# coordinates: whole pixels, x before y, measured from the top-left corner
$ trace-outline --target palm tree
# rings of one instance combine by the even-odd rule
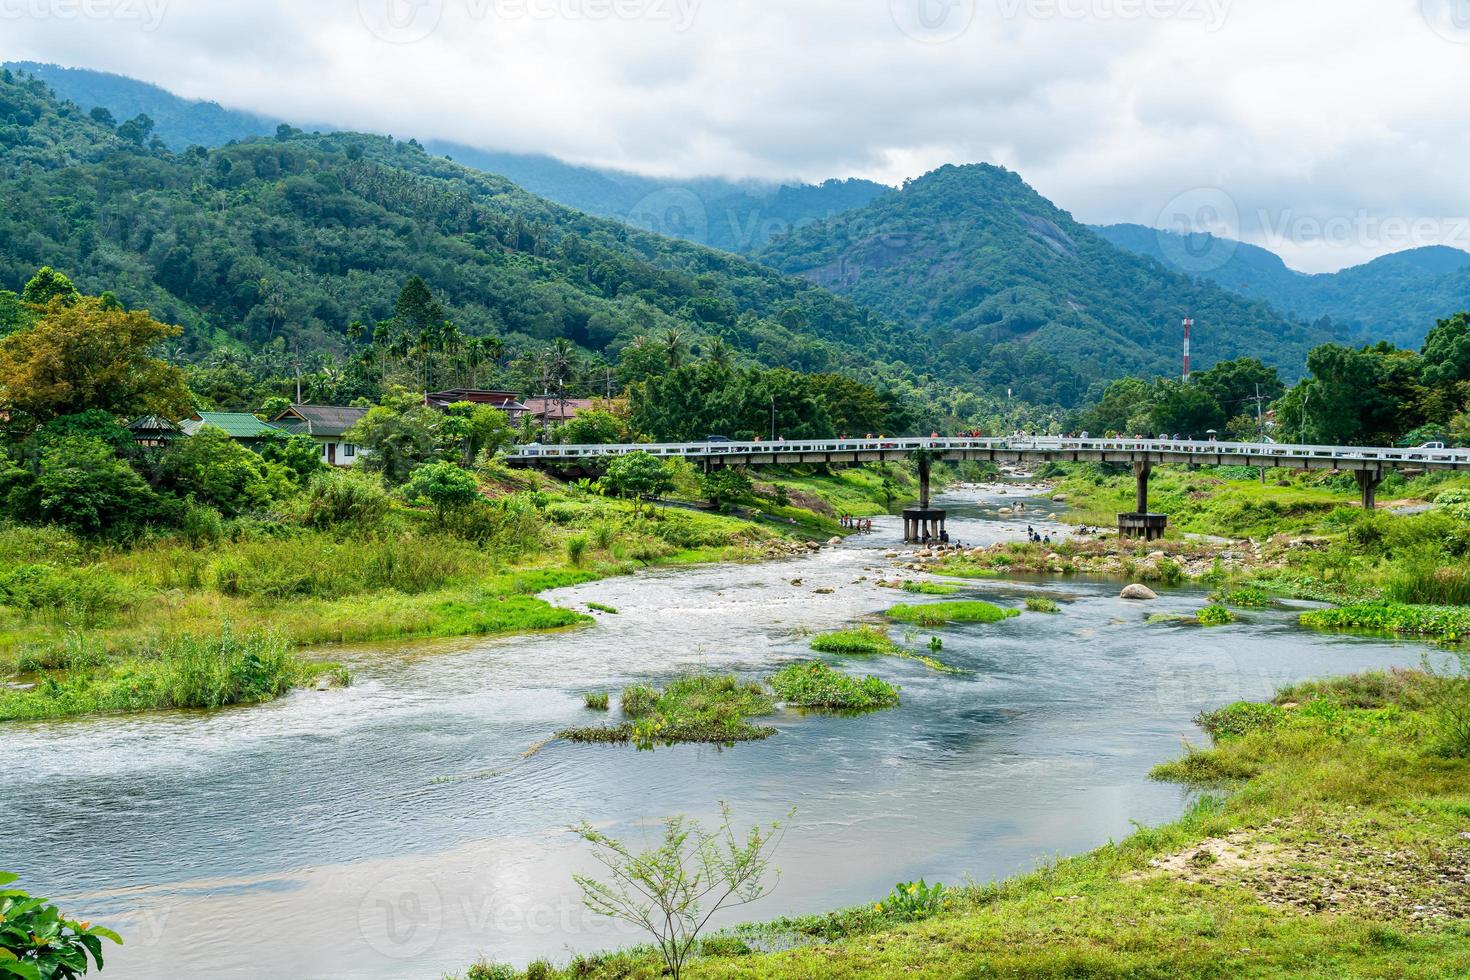
[[[710,345],[705,356],[707,362],[712,366],[722,370],[729,370],[733,363],[733,353],[722,337],[716,336]]]
[[[682,366],[688,347],[687,342],[680,331],[676,328],[670,328],[665,333],[663,339],[667,364],[670,370],[676,370]]]

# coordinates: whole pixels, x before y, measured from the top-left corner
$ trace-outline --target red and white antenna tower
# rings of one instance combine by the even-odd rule
[[[1182,322],[1184,336],[1183,359],[1183,380],[1187,382],[1191,376],[1191,334],[1195,321],[1190,317],[1186,317]]]

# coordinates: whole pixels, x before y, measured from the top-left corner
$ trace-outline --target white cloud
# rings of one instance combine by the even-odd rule
[[[1359,262],[1386,251],[1442,241],[1470,248],[1470,190],[1460,167],[1470,135],[1463,93],[1470,78],[1470,21],[1453,17],[1465,0],[811,0],[252,0],[0,0],[0,57],[40,59],[116,71],[189,95],[288,118],[521,151],[655,174],[817,179],[856,174],[894,183],[946,162],[992,161],[1010,166],[1083,221],[1156,223],[1167,202],[1194,188],[1221,188],[1237,206],[1240,236],[1278,250],[1291,264],[1315,271]],[[1435,223],[1400,233],[1391,221],[1426,217]],[[125,14],[160,10],[157,26]]]

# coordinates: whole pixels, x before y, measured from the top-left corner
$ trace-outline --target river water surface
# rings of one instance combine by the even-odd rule
[[[558,743],[527,753],[559,728],[602,721],[582,707],[583,692],[661,681],[686,670],[731,671],[756,680],[809,653],[803,631],[844,627],[902,600],[874,582],[893,575],[883,553],[897,545],[896,521],[879,520],[877,533],[800,560],[649,572],[551,593],[558,605],[606,604],[621,610],[586,631],[343,652],[358,679],[350,690],[297,693],[267,706],[205,714],[177,713],[7,726],[0,792],[6,818],[0,864],[69,910],[117,927],[128,943],[108,956],[109,980],[164,977],[436,978],[484,956],[520,963],[638,941],[581,911],[571,874],[595,869],[566,827],[582,820],[638,841],[666,814],[712,815],[727,800],[740,824],[797,813],[777,855],[781,883],[741,919],[818,911],[878,899],[900,880],[994,880],[1179,816],[1188,799],[1180,788],[1147,780],[1149,767],[1204,739],[1190,720],[1200,711],[1238,698],[1266,698],[1283,682],[1418,661],[1422,647],[1300,631],[1289,611],[1252,612],[1235,625],[1211,630],[1144,623],[1151,612],[1195,612],[1205,592],[1182,588],[1149,605],[1120,601],[1118,581],[987,581],[965,585],[967,595],[1014,607],[1036,593],[1062,601],[1061,615],[1027,614],[1000,624],[923,631],[943,638],[943,659],[972,673],[949,677],[904,660],[847,661],[848,670],[876,673],[903,687],[902,707],[857,718],[779,715],[775,738],[730,749],[679,747],[649,751]],[[1039,499],[1023,519],[997,515],[1010,497],[969,490],[945,496],[952,534],[969,545],[1021,538],[1027,521],[1060,535]]]

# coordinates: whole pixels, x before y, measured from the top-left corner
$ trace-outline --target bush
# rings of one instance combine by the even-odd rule
[[[589,710],[604,711],[609,711],[609,695],[605,692],[589,692],[584,695],[584,701],[585,705]]]
[[[574,566],[580,567],[584,561],[589,539],[585,534],[578,534],[568,539],[566,543],[567,556],[570,563]]]
[[[103,968],[102,938],[121,946],[122,939],[111,930],[65,917],[58,908],[43,899],[33,898],[24,891],[7,887],[17,880],[17,875],[0,871],[0,972],[9,976],[39,980],[70,980],[89,971],[89,957],[99,971]]]
[[[1028,611],[1043,613],[1056,613],[1060,612],[1060,606],[1056,601],[1045,597],[1030,597],[1025,600],[1025,606]]]
[[[863,711],[894,707],[899,703],[899,689],[874,676],[867,677],[860,681],[818,662],[791,665],[772,677],[770,683],[777,696],[792,706],[833,710]]]
[[[1218,626],[1227,625],[1234,622],[1236,617],[1229,609],[1221,605],[1210,605],[1196,613],[1196,618],[1200,625],[1207,626]]]
[[[186,503],[181,526],[181,531],[190,544],[196,548],[217,543],[225,537],[225,525],[222,515],[215,508],[198,504],[189,499]]]
[[[454,464],[446,462],[433,462],[414,470],[403,492],[406,499],[426,502],[433,507],[439,525],[443,526],[450,513],[466,507],[480,499],[479,487],[472,473]]]
[[[84,535],[110,534],[115,537],[130,536],[161,517],[157,495],[141,477],[104,442],[88,437],[67,437],[57,441],[43,453],[34,483],[26,494],[13,494],[29,516],[42,523],[53,523]]]
[[[310,480],[301,499],[303,519],[307,525],[321,529],[344,527],[368,533],[379,529],[391,506],[391,502],[379,476],[353,471],[329,470],[318,474]]]
[[[620,702],[623,713],[634,718],[642,717],[650,713],[654,708],[658,699],[658,692],[652,688],[644,685],[634,685],[624,689],[621,696]]]

